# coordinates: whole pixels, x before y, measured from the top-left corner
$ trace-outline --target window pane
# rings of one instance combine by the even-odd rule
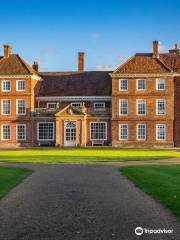
[[[17,114],[23,115],[26,114],[26,101],[22,99],[23,100],[17,100]]]
[[[25,140],[26,136],[26,125],[24,124],[18,124],[17,127],[17,140]]]
[[[128,89],[128,80],[126,79],[124,80],[119,80],[119,89],[122,91],[127,91]]]
[[[140,115],[145,115],[146,113],[146,100],[137,100],[137,114]]]
[[[11,136],[10,127],[10,125],[2,125],[2,139],[5,140],[10,140]]]
[[[38,140],[54,140],[54,123],[39,123],[38,126]]]
[[[137,82],[137,89],[140,90],[145,90],[146,88],[146,80],[144,79],[138,79]]]
[[[146,124],[138,124],[137,127],[137,139],[140,140],[145,140],[146,138]]]
[[[166,100],[162,99],[158,99],[160,100],[157,100],[157,107],[156,105],[157,112],[156,110],[157,114],[158,115],[164,115],[166,111]]]
[[[165,79],[158,79],[157,82],[157,90],[165,90]]]
[[[107,136],[106,127],[106,123],[99,122],[97,123],[91,123],[91,140],[106,140]]]
[[[166,138],[166,128],[165,124],[157,124],[156,127],[156,136],[157,140],[165,140]]]
[[[119,139],[122,140],[128,140],[128,124],[120,124],[119,127]]]
[[[2,100],[2,114],[5,115],[9,115],[11,112],[11,100],[7,99],[6,100]]]
[[[121,99],[120,102],[120,115],[128,115],[128,99]]]

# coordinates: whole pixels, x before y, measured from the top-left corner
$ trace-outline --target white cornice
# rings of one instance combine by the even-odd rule
[[[136,77],[134,78],[147,77],[165,77],[172,76],[170,77],[180,76],[180,73],[172,73],[168,72],[170,73],[157,73],[137,74],[136,73],[132,74],[124,73],[126,74],[119,74],[113,73],[109,75],[113,78],[119,77],[126,78],[124,77],[128,78],[132,78]]]
[[[0,79],[11,79],[9,78],[14,79],[18,79],[31,78],[35,80],[39,80],[43,79],[39,76],[34,74],[32,75],[0,75]]]
[[[37,100],[44,101],[86,101],[91,100],[91,101],[93,100],[104,101],[108,100],[106,101],[111,101],[112,97],[110,96],[45,96],[41,97],[36,97]]]

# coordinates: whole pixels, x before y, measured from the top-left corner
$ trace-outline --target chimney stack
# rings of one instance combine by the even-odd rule
[[[34,65],[33,63],[32,67],[36,72],[39,72],[39,67],[38,62],[34,61]]]
[[[153,41],[153,58],[159,58],[159,42],[157,41]]]
[[[179,48],[178,43],[176,43],[174,49],[170,49],[169,52],[169,53],[174,54],[179,54],[180,53],[180,49]]]
[[[4,45],[4,57],[7,58],[10,56],[12,48],[10,45]]]
[[[84,70],[84,52],[79,52],[78,55],[78,70],[79,72],[83,72]]]

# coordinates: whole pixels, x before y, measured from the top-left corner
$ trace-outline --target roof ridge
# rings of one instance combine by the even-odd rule
[[[30,74],[36,73],[37,75],[37,72],[27,63],[18,55],[20,54],[13,54],[18,57],[18,58],[22,64],[28,71]]]
[[[113,72],[113,74],[117,72],[119,69],[132,60],[135,56],[135,53],[133,56],[129,57],[126,61],[116,68]]]
[[[168,71],[172,72],[174,70],[172,69],[164,63],[162,59],[158,58],[155,59],[160,62]]]

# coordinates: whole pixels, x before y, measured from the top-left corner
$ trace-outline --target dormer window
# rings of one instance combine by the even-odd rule
[[[47,103],[47,108],[51,110],[52,109],[53,110],[57,108],[57,103],[53,102],[49,103]]]
[[[75,102],[71,103],[71,106],[77,108],[82,108],[82,102]]]
[[[26,81],[24,80],[17,80],[16,83],[16,91],[25,91],[26,89]]]
[[[10,92],[11,90],[11,80],[3,80],[2,83],[2,91],[5,92]]]
[[[100,111],[104,111],[105,109],[105,102],[97,102],[95,103],[94,104],[94,111],[98,111],[96,112]]]

